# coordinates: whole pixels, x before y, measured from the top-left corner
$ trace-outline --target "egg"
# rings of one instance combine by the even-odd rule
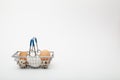
[[[30,66],[34,68],[36,68],[40,67],[41,61],[40,57],[37,55],[35,56],[27,56],[27,60],[29,65]]]
[[[39,54],[41,61],[41,67],[43,68],[47,68],[50,62],[50,51],[46,50],[42,50],[40,53],[40,56]]]
[[[27,58],[26,58],[28,54],[27,52],[20,52],[19,54],[19,58],[23,60],[27,60]]]
[[[50,52],[47,50],[42,50],[40,53],[41,60],[49,60],[50,56]]]
[[[19,56],[19,58],[18,63],[21,68],[23,68],[27,67],[27,63],[28,65],[27,60],[27,56],[28,54],[29,53],[25,52],[20,51]]]

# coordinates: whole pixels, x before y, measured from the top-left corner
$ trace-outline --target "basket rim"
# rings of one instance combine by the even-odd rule
[[[27,58],[29,56],[32,57],[36,57],[37,56],[41,58],[47,57],[50,58],[48,57],[53,57],[54,55],[54,51],[50,51],[50,56],[39,56],[38,54],[35,56],[30,56],[28,53],[28,56],[20,56],[19,55],[18,56],[19,52],[23,52],[23,51],[17,51],[11,56],[14,58]],[[29,54],[29,51],[25,51],[24,52],[28,52]],[[39,49],[38,53],[40,51]]]

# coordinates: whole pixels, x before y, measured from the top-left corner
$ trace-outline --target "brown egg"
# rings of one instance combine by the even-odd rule
[[[20,59],[25,60],[27,60],[27,57],[28,53],[27,52],[23,52],[21,51],[19,55],[20,57]]]
[[[27,67],[27,63],[28,65],[27,61],[27,57],[28,53],[24,51],[20,51],[19,56],[19,58],[18,63],[21,68],[23,68]]]
[[[47,50],[42,50],[40,53],[41,60],[49,60],[50,58],[50,52]]]

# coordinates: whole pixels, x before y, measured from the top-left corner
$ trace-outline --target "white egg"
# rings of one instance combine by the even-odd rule
[[[38,56],[27,56],[27,60],[30,66],[33,67],[40,67],[41,61],[40,57]]]

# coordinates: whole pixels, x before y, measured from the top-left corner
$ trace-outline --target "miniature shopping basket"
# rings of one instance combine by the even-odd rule
[[[40,50],[38,49],[37,38],[33,37],[30,41],[30,46],[29,51],[18,51],[12,55],[12,56],[20,67],[21,68],[31,68],[29,67],[34,68],[48,68],[48,66],[50,63],[54,55],[54,52],[52,51],[44,50]]]

